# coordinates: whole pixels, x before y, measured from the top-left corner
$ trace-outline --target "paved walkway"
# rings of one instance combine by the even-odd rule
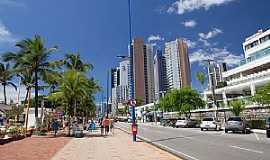
[[[52,158],[55,153],[67,144],[71,138],[63,137],[52,138],[50,137],[33,137],[29,138],[26,138],[22,140],[11,142],[7,144],[3,145],[0,145],[0,160],[48,160]]]
[[[134,143],[131,141],[132,137],[126,133],[116,129],[113,136],[101,137],[97,135],[84,138],[73,139],[53,157],[52,160],[178,160],[180,159],[172,155],[149,144],[142,142],[138,142]]]

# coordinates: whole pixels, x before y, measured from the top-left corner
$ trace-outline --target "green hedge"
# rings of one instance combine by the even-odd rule
[[[266,121],[264,120],[250,120],[249,119],[248,124],[251,129],[265,129]]]

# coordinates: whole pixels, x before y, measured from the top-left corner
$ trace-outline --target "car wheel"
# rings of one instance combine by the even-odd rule
[[[202,131],[205,129],[201,128],[201,132]]]
[[[228,133],[228,131],[229,130],[225,129],[225,133]]]
[[[205,130],[208,131],[208,128]]]
[[[270,138],[270,132],[267,132],[266,137],[269,138]]]
[[[242,130],[242,133],[245,134],[246,134],[246,129]]]

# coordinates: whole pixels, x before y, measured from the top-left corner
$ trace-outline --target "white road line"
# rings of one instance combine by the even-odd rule
[[[153,143],[158,146],[160,146],[160,147],[171,151],[180,155],[182,155],[191,159],[195,160],[199,160],[199,159],[184,153],[171,148],[161,144],[160,143],[152,142]],[[151,140],[141,136],[139,136],[147,141],[151,142]]]
[[[244,148],[237,146],[232,146],[234,145],[230,146],[230,147],[238,149],[247,151],[257,153],[262,154],[265,152],[256,150],[245,148]]]
[[[255,136],[258,142],[260,139],[256,133],[254,133]]]
[[[199,159],[184,153],[176,150],[168,147],[159,143],[153,142],[152,143],[154,144],[161,147],[162,148],[169,150],[180,155],[182,155],[189,158],[193,160],[199,160]],[[140,136],[138,136],[145,140],[149,142],[151,142],[151,140],[147,138]]]

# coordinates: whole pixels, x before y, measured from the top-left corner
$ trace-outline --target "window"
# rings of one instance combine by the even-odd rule
[[[259,44],[259,41],[257,40],[245,46],[245,50],[247,50],[256,46]]]
[[[239,117],[231,117],[227,120],[230,121],[241,121],[243,120]]]
[[[267,35],[261,38],[260,39],[260,43],[263,43],[269,40],[270,40],[270,35]]]
[[[214,119],[212,118],[205,118],[201,121],[214,121]]]

